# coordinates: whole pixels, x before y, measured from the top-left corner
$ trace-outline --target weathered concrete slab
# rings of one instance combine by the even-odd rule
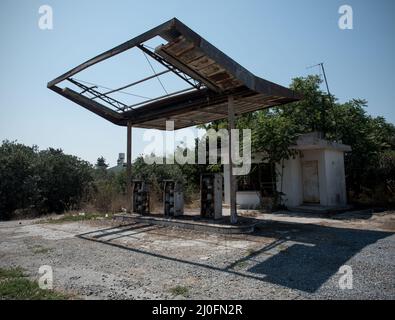
[[[256,225],[263,223],[263,221],[258,221],[254,219],[250,219],[250,221],[245,220],[244,223],[233,225],[229,223],[223,222],[219,222],[197,221],[185,218],[180,217],[174,218],[170,218],[154,216],[143,216],[136,214],[116,214],[113,218],[119,221],[139,222],[154,225],[159,225],[163,226],[181,228],[213,233],[224,234],[234,234],[253,233]]]

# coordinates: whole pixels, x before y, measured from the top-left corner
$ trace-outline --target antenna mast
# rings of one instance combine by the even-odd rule
[[[334,106],[334,105],[331,93],[329,87],[323,62],[322,62],[315,65],[308,67],[308,69],[319,66],[321,68],[325,83],[327,91],[332,110]],[[323,119],[325,116],[325,111],[324,102],[324,98],[323,100],[323,115],[322,113]],[[337,140],[337,125],[335,120],[335,124],[336,138]],[[325,130],[324,128],[321,129]],[[324,134],[325,136],[325,131]]]

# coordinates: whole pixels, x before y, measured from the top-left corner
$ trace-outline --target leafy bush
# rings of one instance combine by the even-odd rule
[[[62,150],[58,149],[56,150],[51,148],[40,152],[36,146],[30,147],[14,142],[4,141],[0,147],[0,219],[5,219],[10,217],[14,213],[20,213],[41,214],[50,212],[54,212],[58,213],[70,209],[78,208],[89,193],[93,179],[91,164],[74,156],[64,154]]]
[[[108,171],[105,167],[101,167],[96,165],[96,169],[94,171],[94,181],[92,189],[89,196],[88,203],[93,207],[94,211],[103,212],[109,212],[113,213],[120,212],[124,208],[128,207],[126,192],[126,174],[125,170],[115,173]]]

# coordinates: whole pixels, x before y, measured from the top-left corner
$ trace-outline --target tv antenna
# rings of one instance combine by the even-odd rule
[[[332,95],[331,95],[328,83],[324,66],[324,63],[322,62],[315,65],[306,68],[309,69],[316,67],[320,67],[321,70],[324,77],[324,79],[328,95],[332,108],[333,106]]]
[[[323,62],[319,63],[306,68],[309,69],[316,67],[319,67],[322,72],[324,79],[327,91],[328,96],[329,98],[330,104],[333,110],[334,105],[331,93],[329,87]],[[338,135],[336,120],[335,122],[336,140]],[[323,109],[323,113],[322,116],[325,117],[325,112]],[[324,132],[324,136],[325,134],[325,130],[326,129],[322,128]],[[324,98],[323,100],[323,105],[324,103]]]

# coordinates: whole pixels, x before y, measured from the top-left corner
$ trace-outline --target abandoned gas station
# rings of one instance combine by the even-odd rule
[[[127,148],[126,160],[127,182],[127,193],[130,204],[128,209],[131,213],[144,215],[149,213],[149,185],[144,181],[132,181],[132,127],[166,130],[166,121],[174,121],[174,130],[207,123],[222,119],[228,119],[228,130],[235,129],[235,116],[296,101],[301,98],[298,94],[287,88],[258,77],[244,68],[178,20],[174,18],[79,65],[48,83],[48,88],[116,125],[127,127]],[[321,139],[313,142],[309,147],[304,143],[297,145],[304,156],[289,161],[284,168],[286,172],[281,183],[282,191],[289,194],[286,199],[290,206],[298,206],[306,202],[310,202],[323,205],[342,205],[346,204],[344,176],[343,152],[348,151],[347,146],[330,144]],[[157,72],[152,68],[154,74],[110,90],[101,90],[96,86],[90,86],[78,80],[74,76],[87,68],[120,54],[128,50],[140,50],[146,58],[162,66],[164,71]],[[224,168],[224,174],[207,174],[201,176],[201,215],[206,218],[217,219],[222,217],[223,189],[225,189],[225,201],[230,207],[230,223],[234,225],[238,223],[236,197],[243,198],[242,193],[237,193],[236,179],[233,173],[232,162]],[[116,93],[147,81],[158,79],[169,72],[183,81],[185,88],[136,103],[130,104],[117,98]],[[163,199],[163,214],[167,217],[180,216],[183,212],[182,187],[175,181],[166,181]],[[162,43],[154,48],[146,43],[155,38],[159,38]],[[328,193],[334,186],[335,190],[333,195]],[[337,181],[327,182],[331,179]]]

